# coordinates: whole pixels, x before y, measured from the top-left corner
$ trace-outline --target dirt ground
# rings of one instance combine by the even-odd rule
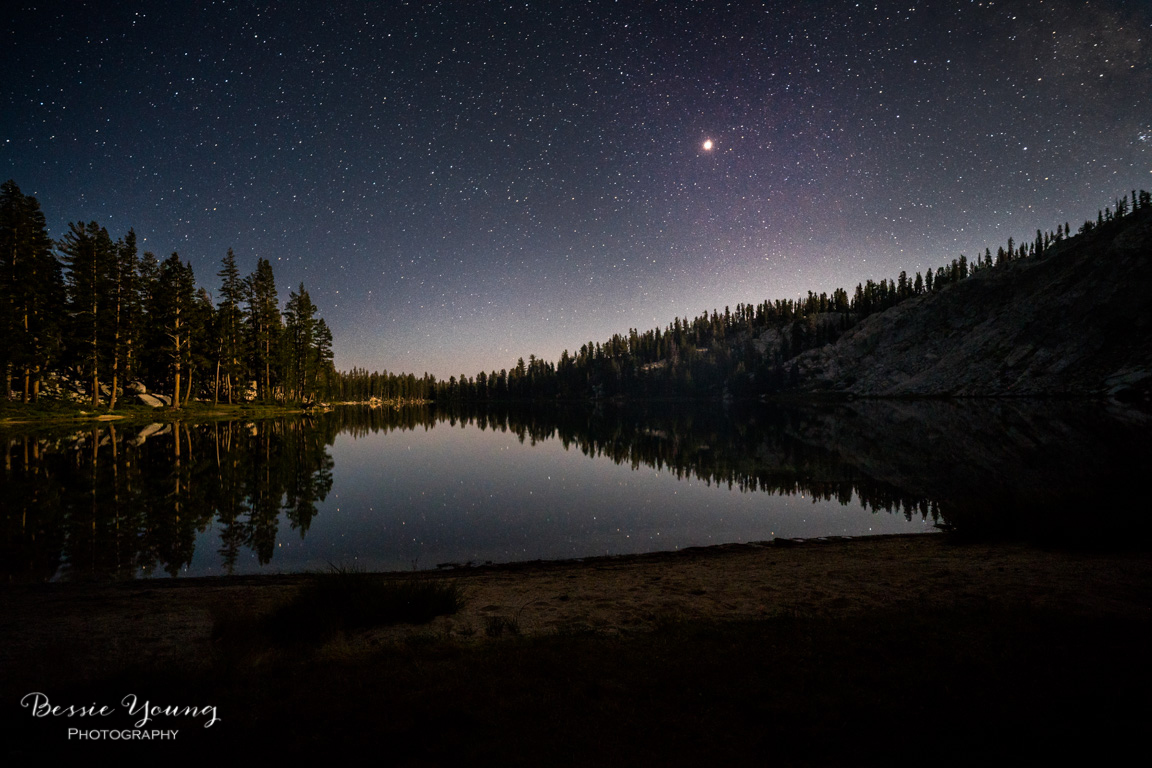
[[[496,616],[513,623],[522,635],[588,630],[607,634],[640,632],[666,622],[687,619],[741,620],[785,614],[814,617],[965,606],[1052,608],[1072,616],[1147,618],[1152,610],[1152,559],[1142,553],[1048,551],[1017,544],[957,544],[938,534],[730,545],[637,556],[595,558],[575,561],[520,563],[424,574],[419,577],[456,580],[468,599],[462,611],[424,625],[381,628],[339,639],[342,655],[420,636],[486,643]],[[73,683],[103,677],[134,664],[194,664],[211,654],[213,625],[218,617],[265,613],[289,598],[304,576],[277,576],[148,581],[109,585],[51,584],[0,588],[0,676],[9,695],[50,680]]]

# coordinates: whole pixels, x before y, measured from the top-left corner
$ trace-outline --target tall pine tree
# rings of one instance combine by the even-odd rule
[[[298,292],[290,292],[285,308],[285,385],[287,397],[292,400],[307,401],[313,390],[315,382],[318,362],[315,355],[316,309],[302,283]]]
[[[179,255],[175,252],[160,265],[158,286],[155,298],[155,315],[151,321],[162,329],[164,348],[172,394],[172,408],[179,408],[181,404],[182,384],[186,384],[186,377],[190,375],[194,305],[196,298],[194,277],[191,266],[180,261]]]
[[[248,332],[254,372],[257,378],[259,396],[266,402],[273,400],[273,375],[281,328],[281,319],[274,277],[270,263],[265,259],[259,258],[255,272],[247,278],[248,320]]]
[[[14,375],[19,383],[24,403],[38,399],[42,377],[54,362],[58,353],[61,336],[59,322],[64,313],[63,281],[60,266],[53,253],[44,218],[36,198],[22,194],[15,182],[10,180],[0,186],[0,336],[5,340],[0,346],[0,371],[3,375],[3,399],[9,398]]]
[[[106,230],[93,221],[85,225],[70,223],[68,232],[60,243],[60,251],[68,268],[67,281],[68,308],[71,322],[71,358],[89,388],[92,408],[101,407],[101,377],[110,357],[106,317],[107,297],[116,259],[116,250]]]
[[[218,400],[220,375],[224,376],[224,387],[230,404],[234,402],[233,392],[245,375],[246,345],[243,330],[243,314],[240,307],[247,299],[247,285],[240,275],[232,249],[228,249],[218,275],[221,279],[220,301],[217,307],[217,331],[219,345],[217,359],[217,383],[214,389]]]
[[[120,385],[131,373],[136,334],[139,323],[138,280],[138,260],[135,230],[129,230],[128,234],[115,244],[107,296],[110,331],[110,383],[109,411],[115,408]]]

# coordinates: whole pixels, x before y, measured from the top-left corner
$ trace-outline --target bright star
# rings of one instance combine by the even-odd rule
[[[703,144],[703,151],[711,151],[714,145],[712,139],[706,139]]]

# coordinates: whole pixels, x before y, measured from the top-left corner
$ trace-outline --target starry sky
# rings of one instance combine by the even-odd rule
[[[556,360],[562,350],[718,308],[825,291],[926,269],[1070,221],[1074,227],[1131,189],[1152,189],[1152,7],[1146,0],[1018,0],[1006,2],[606,2],[599,0],[531,2],[41,2],[17,0],[0,32],[0,174],[39,199],[54,238],[72,221],[96,220],[115,238],[134,227],[143,249],[190,260],[200,285],[216,292],[220,260],[230,246],[247,274],[262,256],[273,264],[282,302],[302,281],[335,334],[336,367],[457,375],[513,367],[520,356]]]

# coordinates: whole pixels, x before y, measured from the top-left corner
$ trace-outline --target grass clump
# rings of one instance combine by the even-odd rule
[[[438,616],[455,614],[466,602],[462,591],[455,582],[414,576],[400,580],[380,574],[367,573],[355,568],[332,566],[328,571],[316,574],[304,585],[293,599],[266,618],[263,629],[274,639],[282,642],[317,641],[337,633],[395,624],[425,624]]]
[[[491,638],[500,637],[507,631],[510,635],[518,636],[522,633],[519,622],[517,618],[509,618],[504,616],[494,615],[485,618],[485,635]]]

